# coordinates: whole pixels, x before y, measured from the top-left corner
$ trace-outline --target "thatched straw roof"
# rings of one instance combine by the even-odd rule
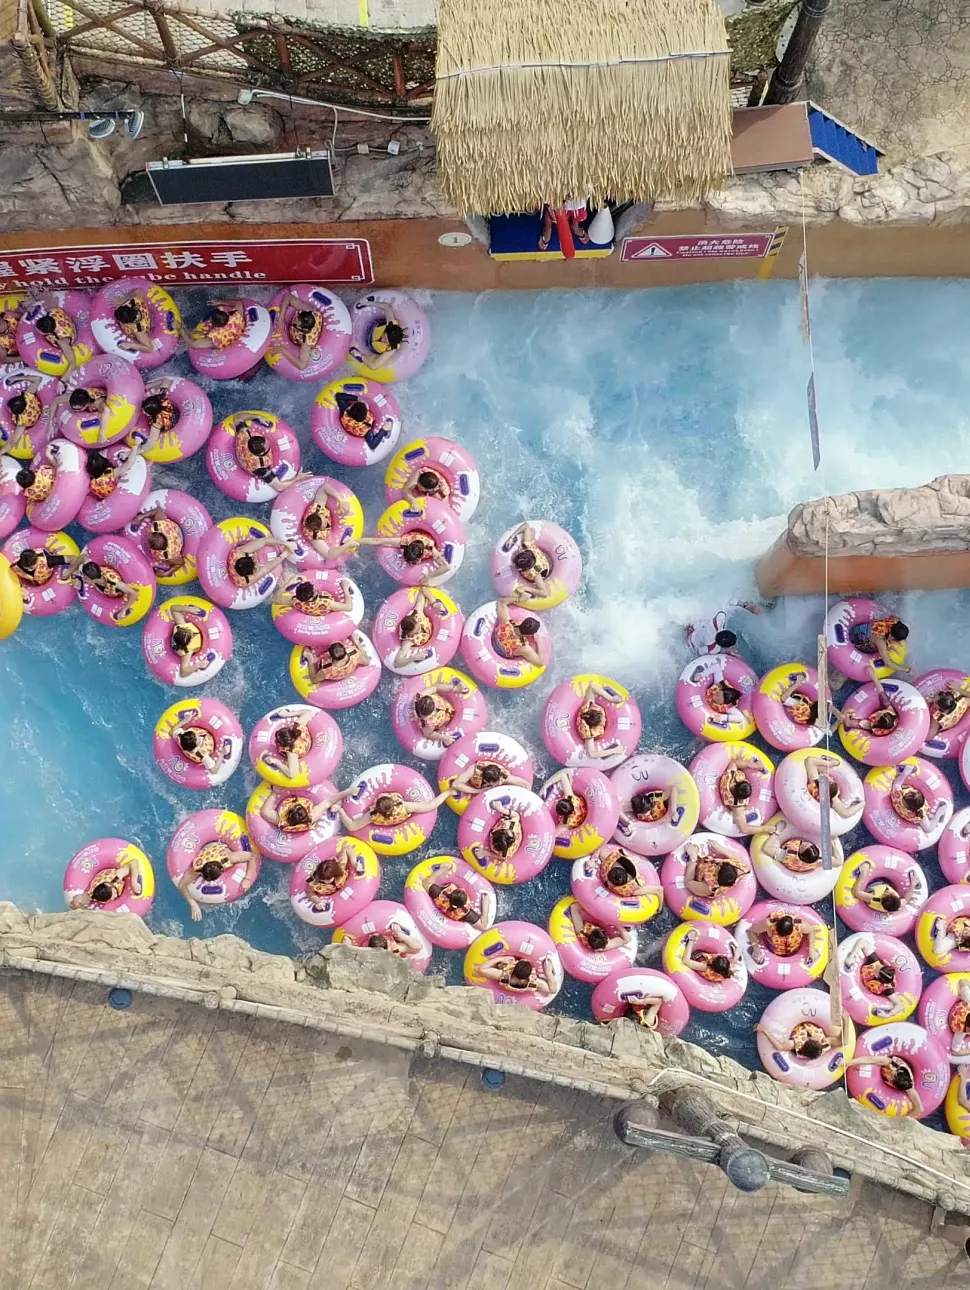
[[[731,116],[727,36],[716,0],[438,0],[438,47],[432,128],[437,138],[440,183],[446,199],[464,214],[516,212],[589,194],[596,205],[605,200],[693,199],[730,173]]]

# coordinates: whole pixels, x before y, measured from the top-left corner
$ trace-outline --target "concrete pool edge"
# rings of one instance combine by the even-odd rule
[[[82,911],[28,916],[10,902],[0,902],[0,966],[172,998],[219,1010],[247,1014],[523,1076],[621,1100],[669,1093],[683,1085],[698,1085],[748,1137],[789,1151],[802,1145],[825,1149],[838,1167],[953,1211],[970,1214],[970,1158],[957,1139],[910,1120],[894,1121],[872,1114],[837,1091],[820,1094],[787,1087],[726,1057],[717,1057],[690,1043],[661,1039],[625,1021],[605,1026],[513,1007],[496,1007],[482,990],[444,986],[431,978],[415,977],[405,965],[383,953],[329,946],[305,962],[256,950],[234,935],[201,940],[156,936],[135,916]]]

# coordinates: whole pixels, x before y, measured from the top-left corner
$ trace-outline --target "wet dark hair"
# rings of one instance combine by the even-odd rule
[[[790,936],[794,930],[794,920],[792,915],[784,914],[775,921],[774,927],[778,934],[783,937]]]
[[[540,623],[538,619],[534,617],[527,617],[518,624],[518,629],[521,635],[525,637],[535,636],[540,631]]]
[[[741,691],[727,683],[721,682],[720,685],[723,702],[728,705],[733,705],[737,703],[741,697]]]
[[[366,943],[366,947],[382,949],[387,949],[389,944],[387,939],[383,934],[377,933],[370,935]]]
[[[799,1047],[795,1049],[797,1055],[810,1060],[820,1057],[825,1050],[823,1044],[818,1040],[814,1038],[807,1038]]]
[[[244,578],[251,577],[256,571],[256,562],[254,558],[251,554],[243,554],[234,561],[234,567],[237,574]]]
[[[114,315],[116,321],[122,324],[133,324],[137,322],[139,317],[139,312],[137,306],[133,303],[129,302],[125,302],[115,308]]]
[[[955,710],[958,702],[957,697],[949,690],[943,690],[936,698],[935,703],[942,713],[949,713]],[[12,408],[12,399],[8,405]]]
[[[101,566],[93,561],[86,561],[81,567],[80,571],[83,576],[89,579],[94,580],[98,579],[102,573]]]
[[[367,419],[369,412],[367,405],[363,400],[356,399],[346,407],[344,415],[357,422],[363,422]]]
[[[635,815],[639,816],[648,814],[652,810],[653,802],[653,794],[645,789],[633,794],[631,798],[631,809]]]
[[[901,796],[904,804],[909,809],[915,812],[920,810],[925,806],[926,802],[925,796],[921,790],[910,784],[905,784],[901,790]]]
[[[591,727],[600,726],[603,722],[603,714],[598,708],[594,707],[592,709],[583,714],[583,718],[587,725]]]
[[[328,651],[330,657],[333,662],[339,662],[346,658],[347,651],[344,645],[340,641],[329,644]]]
[[[222,309],[218,307],[214,307],[209,310],[208,320],[211,325],[217,327],[224,327],[229,320],[230,315]]]
[[[316,592],[313,583],[309,581],[303,581],[298,584],[293,593],[294,599],[303,604],[309,603],[314,599]]]
[[[27,467],[23,467],[17,473],[14,480],[21,489],[26,489],[32,486],[36,479],[35,473]]]
[[[36,327],[43,335],[53,335],[56,331],[57,323],[51,314],[46,314],[37,320]]]
[[[460,888],[448,893],[447,899],[450,906],[455,909],[464,908],[468,902],[467,892]]]
[[[734,647],[737,642],[737,637],[734,632],[726,629],[722,629],[715,634],[714,641],[717,646],[722,649],[729,649]]]
[[[599,927],[592,927],[588,933],[586,938],[590,949],[596,951],[600,951],[605,949],[609,943],[609,939],[605,931]]]
[[[90,478],[94,479],[98,479],[111,472],[112,468],[111,462],[99,452],[95,451],[88,452],[85,464],[86,471]]]
[[[875,974],[880,983],[887,985],[893,985],[895,982],[895,970],[890,964],[881,963]]]
[[[106,903],[115,897],[115,892],[112,886],[107,883],[99,883],[92,889],[91,894],[92,900],[98,903]]]
[[[317,510],[312,510],[303,518],[303,527],[311,533],[316,533],[323,529],[324,525],[324,520]]]
[[[723,862],[719,864],[717,872],[717,885],[723,887],[730,887],[736,882],[739,876],[739,872],[736,866],[730,862]]]
[[[388,794],[380,794],[375,800],[373,806],[380,814],[386,814],[388,811],[393,810],[396,804],[392,795]]]
[[[275,737],[278,747],[283,750],[293,748],[299,737],[299,731],[290,726],[283,726],[276,731]]]
[[[887,710],[881,710],[875,716],[872,722],[872,728],[885,731],[890,731],[895,728],[898,723],[898,719],[895,712]]]
[[[888,635],[895,641],[903,641],[907,639],[909,634],[909,629],[907,625],[901,621],[897,621],[890,627]]]
[[[250,435],[247,440],[247,447],[250,453],[257,457],[262,457],[267,454],[269,445],[266,439],[263,435]]]
[[[414,565],[422,562],[425,557],[425,548],[423,543],[417,540],[413,540],[408,542],[401,548],[402,556],[405,562],[410,565]]]
[[[70,407],[76,411],[80,411],[86,408],[92,401],[92,396],[90,391],[84,387],[78,387],[71,391],[68,402]]]
[[[153,394],[144,399],[141,405],[142,410],[149,419],[154,419],[163,409],[163,400],[161,395]]]
[[[163,533],[154,531],[149,533],[146,539],[146,543],[150,550],[160,553],[167,551],[168,540]]]
[[[613,864],[607,872],[606,877],[608,882],[615,886],[622,886],[631,880],[632,875],[623,867],[617,864]]]
[[[821,857],[820,849],[816,844],[809,842],[802,845],[799,850],[798,855],[801,860],[805,863],[815,863],[819,861]]]
[[[296,314],[296,320],[301,330],[310,331],[314,327],[316,320],[316,314],[311,310],[299,310]]]
[[[907,1065],[898,1061],[893,1067],[888,1068],[892,1073],[892,1078],[891,1085],[900,1091],[905,1092],[913,1089],[913,1076],[911,1071]]]
[[[407,637],[414,633],[418,625],[418,616],[413,609],[401,619],[399,625],[399,630],[402,637]]]
[[[514,568],[521,572],[526,572],[534,568],[537,562],[535,552],[528,548],[521,548],[512,556],[511,563]]]
[[[310,876],[311,880],[322,881],[332,881],[338,879],[341,875],[341,869],[339,864],[336,859],[330,858],[317,864]]]
[[[492,849],[501,855],[506,855],[515,842],[514,834],[508,829],[501,826],[497,826],[490,831],[489,840]]]
[[[417,484],[422,488],[429,492],[434,490],[439,487],[440,479],[436,472],[429,470],[421,470],[417,477]]]
[[[818,719],[819,706],[817,701],[808,701],[809,715],[809,725],[815,725]]]
[[[558,799],[555,804],[554,809],[555,814],[563,821],[567,820],[574,810],[571,798],[564,796]]]
[[[191,632],[185,625],[177,625],[172,634],[172,644],[173,648],[176,652],[187,649],[192,642],[193,637]]]
[[[895,892],[886,892],[881,899],[881,905],[884,911],[889,913],[893,913],[899,910],[901,906],[901,900],[899,895]]]
[[[489,763],[482,768],[481,773],[481,778],[484,783],[499,783],[503,780],[502,768],[494,763]]]
[[[731,790],[732,796],[736,804],[750,799],[752,792],[751,784],[745,779],[734,784]]]
[[[416,715],[421,718],[426,718],[432,715],[435,710],[435,702],[433,696],[427,695],[420,695],[416,698],[414,706]]]
[[[218,860],[210,860],[202,865],[201,872],[202,877],[208,881],[215,881],[223,874],[223,866]]]
[[[7,401],[7,406],[11,414],[15,416],[20,415],[26,411],[27,403],[26,396],[22,393],[17,393]]]
[[[511,978],[518,981],[527,981],[531,979],[533,969],[531,964],[528,960],[522,959],[517,959],[510,973]]]
[[[727,956],[718,954],[712,957],[709,961],[709,965],[710,969],[720,976],[727,980],[731,975],[731,963]]]
[[[196,733],[191,730],[182,730],[177,738],[180,746],[184,751],[194,751],[198,744],[198,738]]]
[[[25,548],[18,556],[15,564],[25,572],[32,572],[38,563],[39,557],[38,552],[30,548]]]
[[[291,825],[295,824],[300,825],[305,824],[310,822],[311,816],[305,805],[298,802],[287,808],[285,815],[285,822]]]
[[[385,339],[388,345],[392,349],[396,349],[402,344],[405,338],[404,330],[398,322],[392,320],[386,322],[385,329]]]

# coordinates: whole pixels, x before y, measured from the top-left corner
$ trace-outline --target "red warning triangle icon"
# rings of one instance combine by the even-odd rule
[[[672,258],[672,253],[656,242],[652,242],[634,253],[630,258],[634,260],[647,259]]]

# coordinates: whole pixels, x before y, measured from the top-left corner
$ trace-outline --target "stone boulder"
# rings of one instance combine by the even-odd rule
[[[827,541],[830,555],[907,555],[970,550],[970,475],[944,475],[921,487],[863,491],[818,499],[797,505],[789,514],[787,540],[789,549],[801,555],[824,556]]]

